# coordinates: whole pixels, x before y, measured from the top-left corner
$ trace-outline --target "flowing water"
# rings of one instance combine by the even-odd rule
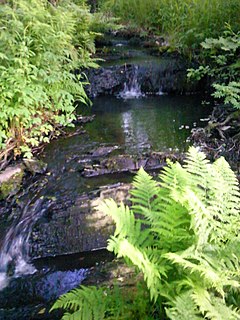
[[[135,67],[134,65],[134,70],[132,75],[130,79],[124,83],[124,87],[122,91],[119,93],[119,97],[123,99],[131,99],[143,97],[144,95],[141,90],[141,87],[138,81],[138,71],[139,67],[136,65]]]
[[[48,228],[48,222],[54,217],[60,222],[66,212],[75,212],[80,209],[76,207],[80,196],[86,192],[90,193],[102,186],[131,180],[128,174],[105,175],[89,179],[83,177],[80,173],[80,166],[93,159],[95,154],[99,147],[113,147],[115,155],[122,154],[139,155],[148,154],[153,151],[172,151],[185,152],[190,144],[188,139],[191,129],[197,126],[203,126],[210,112],[209,108],[201,104],[202,96],[180,96],[176,97],[163,95],[159,87],[159,96],[151,97],[145,97],[141,90],[136,77],[138,70],[136,66],[135,75],[124,84],[124,90],[116,97],[101,97],[94,99],[92,108],[86,107],[84,111],[87,115],[96,114],[95,120],[85,126],[86,134],[66,137],[53,141],[46,147],[41,157],[48,165],[47,175],[34,177],[34,184],[40,186],[26,194],[17,196],[16,215],[12,220],[12,225],[5,229],[5,234],[1,241],[0,266],[0,290],[4,289],[0,298],[0,303],[8,298],[8,286],[11,294],[16,294],[16,278],[20,279],[21,287],[25,282],[24,288],[28,287],[32,280],[24,275],[29,274],[38,274],[45,270],[47,262],[47,256],[64,254],[63,264],[72,259],[68,254],[73,253],[69,248],[52,251],[41,253],[30,252],[29,241],[34,242],[34,231],[39,222],[38,228]],[[43,296],[43,303],[56,297],[77,285],[86,277],[87,271],[82,266],[78,259],[72,265],[61,270],[58,259],[53,257],[53,262],[35,286],[34,293],[37,297]],[[32,264],[32,258],[42,255],[43,261],[37,266]],[[79,225],[80,229],[86,226],[86,221],[81,220]],[[0,308],[0,319],[4,318],[5,311]],[[24,305],[24,298],[19,300],[19,305]],[[5,308],[12,308],[10,304],[6,303]],[[77,238],[76,243],[81,240],[81,235]],[[15,315],[5,319],[15,319]],[[65,221],[64,226],[72,221]],[[14,216],[13,208],[10,217]],[[71,241],[64,236],[66,242]],[[61,248],[65,248],[63,243]],[[77,254],[77,249],[73,252]]]

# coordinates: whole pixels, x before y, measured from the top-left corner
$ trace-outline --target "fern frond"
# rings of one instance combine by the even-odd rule
[[[131,261],[139,270],[143,272],[144,278],[150,291],[151,300],[152,299],[156,300],[159,294],[160,281],[161,277],[160,272],[158,265],[151,261],[144,250],[142,250],[133,245],[126,239],[112,237],[109,241],[108,249],[111,251],[117,252],[117,257],[119,258],[124,257]],[[163,273],[166,270],[162,270]]]
[[[200,287],[195,287],[193,291],[192,297],[202,314],[207,318],[214,320],[236,320],[240,319],[240,314],[239,310],[233,308],[226,305],[225,301],[223,299],[216,297],[211,294],[206,290]]]
[[[185,206],[186,201],[183,196],[184,190],[184,186],[189,184],[190,177],[180,165],[169,162],[169,166],[165,168],[163,172],[160,176],[161,182],[161,188],[159,188],[158,197],[159,201],[158,210],[155,215],[155,218],[152,222],[152,228],[158,235],[161,240],[160,245],[162,243],[165,249],[171,251],[176,251],[186,249],[194,240],[194,235],[190,228],[191,217],[189,216],[188,211]]]
[[[190,147],[187,153],[186,159],[185,159],[183,167],[186,171],[186,172],[190,174],[191,178],[188,185],[190,187],[191,185],[191,190],[193,191],[197,190],[197,193],[200,195],[205,196],[205,193],[208,188],[209,178],[209,169],[211,165],[210,164],[209,160],[207,160],[205,155],[203,152],[199,152],[197,148],[191,147]]]
[[[63,295],[55,302],[50,311],[61,308],[69,311],[64,314],[63,320],[103,320],[105,315],[107,302],[107,297],[105,294],[105,288],[87,287],[82,286],[79,288],[71,291]]]
[[[199,320],[204,318],[200,315],[200,314],[198,309],[192,298],[192,291],[190,290],[183,293],[178,296],[172,301],[171,302],[171,307],[166,308],[166,313],[169,319],[174,320]]]
[[[144,219],[149,221],[156,219],[156,214],[155,214],[158,209],[159,205],[159,199],[157,196],[159,189],[158,182],[154,181],[152,177],[146,173],[142,167],[141,167],[133,181],[133,189],[130,191],[131,197],[130,199],[132,203],[132,210],[137,214],[143,215]]]
[[[230,292],[238,292],[240,285],[240,239],[238,235],[240,222],[240,196],[237,179],[223,158],[212,164],[208,161],[203,153],[199,152],[195,148],[190,148],[185,165],[170,162],[160,175],[161,187],[141,169],[135,180],[135,187],[132,193],[133,205],[130,209],[121,205],[120,207],[107,200],[104,210],[116,221],[116,231],[109,241],[108,249],[115,252],[119,257],[123,257],[136,266],[143,274],[152,299],[156,302],[159,296],[169,301],[172,307],[167,309],[167,313],[170,319],[200,319],[205,317],[212,320],[217,319],[224,319],[218,314],[230,315],[227,319],[239,319],[239,311],[229,306],[225,299],[237,305],[237,304]],[[185,292],[190,301],[186,308],[183,299]],[[203,291],[199,293],[197,287],[200,283]],[[188,313],[186,317],[185,313],[186,309]]]
[[[116,227],[114,234],[114,238],[115,237],[127,238],[132,244],[138,245],[142,245],[145,241],[147,244],[151,238],[149,231],[150,230],[146,228],[143,232],[141,229],[141,221],[136,219],[132,211],[126,206],[122,202],[119,207],[115,202],[115,201],[111,199],[107,199],[106,201],[100,204],[99,209],[103,211],[110,216],[114,220]]]

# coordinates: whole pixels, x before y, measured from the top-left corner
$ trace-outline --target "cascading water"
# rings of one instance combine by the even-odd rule
[[[124,87],[122,91],[119,93],[119,97],[124,99],[128,99],[137,98],[144,96],[144,95],[141,91],[141,86],[139,83],[138,78],[139,70],[139,66],[135,65],[133,71],[130,76],[127,82],[124,83]]]
[[[35,268],[28,262],[28,241],[31,231],[33,225],[39,217],[41,217],[50,207],[53,202],[49,200],[45,201],[43,197],[42,197],[35,199],[35,198],[29,201],[24,208],[22,213],[17,222],[11,226],[6,235],[4,239],[3,243],[1,247],[0,260],[0,291],[7,286],[10,278],[12,277],[17,277],[24,274],[31,274],[35,272]]]

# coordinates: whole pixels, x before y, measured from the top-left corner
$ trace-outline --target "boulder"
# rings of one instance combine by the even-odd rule
[[[128,197],[128,192],[131,186],[128,184],[116,183],[118,184],[102,187],[94,192],[79,196],[68,208],[53,206],[50,213],[38,220],[33,229],[30,239],[30,254],[32,258],[36,258],[95,250],[106,247],[108,238],[114,229],[113,223],[110,217],[98,209],[98,205],[106,198],[112,198],[118,202],[127,201]]]
[[[28,171],[33,174],[40,173],[38,174],[42,174],[46,172],[47,168],[47,164],[42,161],[35,158],[30,158],[32,159],[24,159],[23,161],[27,171]]]
[[[190,83],[187,79],[187,68],[189,67],[186,62],[181,59],[173,58],[164,59],[161,57],[157,58],[155,57],[152,62],[151,60],[140,63],[124,63],[122,62],[118,65],[102,67],[98,69],[91,69],[86,71],[87,76],[90,84],[85,88],[90,97],[96,97],[102,95],[119,95],[127,86],[131,91],[131,84],[138,84],[138,86],[141,90],[142,94],[158,95],[163,93],[172,94],[185,94],[199,91],[198,83]]]
[[[7,167],[5,170],[0,173],[0,199],[4,199],[8,197],[8,196],[12,196],[16,194],[20,189],[23,177],[24,172],[24,168],[22,165],[18,164],[16,165]]]

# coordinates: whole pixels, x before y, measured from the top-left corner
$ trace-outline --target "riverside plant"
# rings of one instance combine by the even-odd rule
[[[118,258],[124,258],[125,262],[136,267],[137,272],[141,274],[148,291],[141,289],[137,290],[137,305],[133,303],[134,297],[127,299],[121,291],[117,292],[108,288],[86,287],[82,286],[60,297],[55,303],[52,309],[62,308],[66,310],[62,319],[90,320],[115,319],[161,319],[184,320],[206,319],[213,320],[232,320],[240,319],[240,275],[239,271],[240,259],[240,238],[239,234],[240,216],[240,194],[237,178],[224,158],[220,158],[213,163],[209,162],[203,153],[192,147],[189,150],[184,164],[169,162],[159,177],[159,182],[156,181],[141,168],[134,180],[131,195],[132,206],[119,205],[112,200],[106,200],[99,208],[112,217],[116,225],[115,234],[108,240],[108,250],[113,251]],[[140,308],[141,314],[136,314]]]
[[[75,108],[74,103],[75,99],[85,105],[88,100],[83,87],[85,81],[82,75],[76,76],[72,71],[84,67],[93,66],[91,55],[94,50],[93,35],[90,30],[90,22],[88,9],[83,3],[80,7],[69,1],[58,1],[58,6],[53,6],[48,0],[18,0],[4,2],[0,7],[0,123],[0,158],[6,157],[13,150],[15,157],[21,153],[26,157],[31,157],[31,150],[42,142],[49,142],[49,135],[55,135],[59,126],[70,126],[75,118],[74,114]],[[80,31],[81,37],[76,37],[76,33]]]
[[[214,91],[212,95],[214,98],[223,100],[225,104],[230,105],[237,109],[240,109],[240,83],[239,79],[240,75],[240,61],[239,57],[240,43],[240,31],[236,32],[233,31],[230,25],[226,25],[226,29],[220,37],[216,38],[211,38],[205,39],[201,44],[203,50],[199,58],[201,65],[196,69],[188,69],[188,78],[198,80],[208,77],[212,83]]]

